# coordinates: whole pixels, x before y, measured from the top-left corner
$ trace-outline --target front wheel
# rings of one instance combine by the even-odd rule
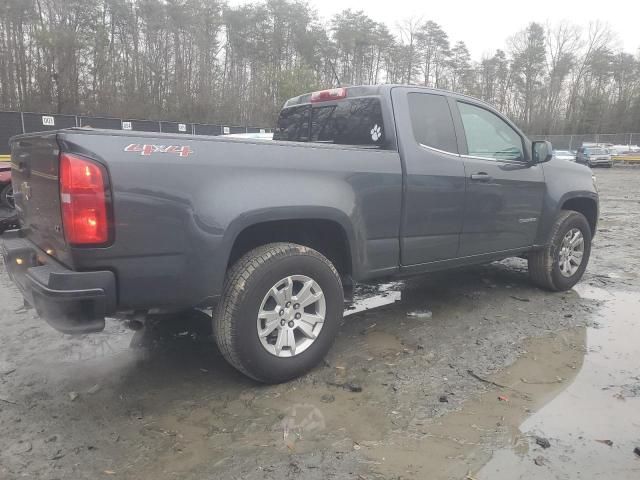
[[[543,288],[554,291],[565,291],[573,287],[581,278],[586,268],[590,255],[592,234],[590,226],[586,218],[580,212],[564,210],[559,214],[552,228],[550,242],[544,249],[529,253],[528,261],[529,272],[533,282]]]
[[[275,243],[259,247],[251,251],[238,260],[228,273],[223,294],[214,319],[214,335],[219,348],[226,360],[234,367],[253,379],[266,383],[279,383],[302,375],[321,361],[333,343],[341,322],[343,310],[343,291],[340,277],[331,262],[317,251],[300,245],[288,243]]]

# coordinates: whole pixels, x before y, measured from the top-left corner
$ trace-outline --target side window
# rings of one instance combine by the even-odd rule
[[[459,109],[466,136],[469,155],[491,159],[502,160],[524,160],[522,140],[519,134],[502,119],[488,110],[462,102],[458,102]]]
[[[409,93],[408,96],[411,121],[414,136],[417,142],[425,146],[452,153],[458,153],[454,126],[450,110],[445,96],[423,93]]]

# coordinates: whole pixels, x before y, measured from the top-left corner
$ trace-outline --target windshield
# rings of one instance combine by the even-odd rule
[[[609,151],[607,149],[599,148],[589,148],[588,150],[587,148],[587,153],[591,155],[605,155],[609,154]]]

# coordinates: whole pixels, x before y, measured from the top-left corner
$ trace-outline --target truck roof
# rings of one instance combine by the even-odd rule
[[[348,97],[379,96],[385,94],[394,88],[407,88],[424,90],[427,93],[435,93],[441,95],[450,96],[460,98],[465,98],[484,105],[495,110],[496,107],[482,100],[475,97],[444,89],[417,85],[397,84],[379,84],[377,85],[361,85],[338,87],[330,87],[333,88],[345,88],[348,92]],[[310,103],[312,92],[310,92],[288,99],[284,104],[283,108]]]

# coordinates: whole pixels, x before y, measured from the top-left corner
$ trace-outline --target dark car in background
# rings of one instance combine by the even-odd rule
[[[613,163],[611,152],[606,148],[599,146],[583,146],[578,149],[576,157],[576,162],[592,167],[599,166],[612,167]]]

